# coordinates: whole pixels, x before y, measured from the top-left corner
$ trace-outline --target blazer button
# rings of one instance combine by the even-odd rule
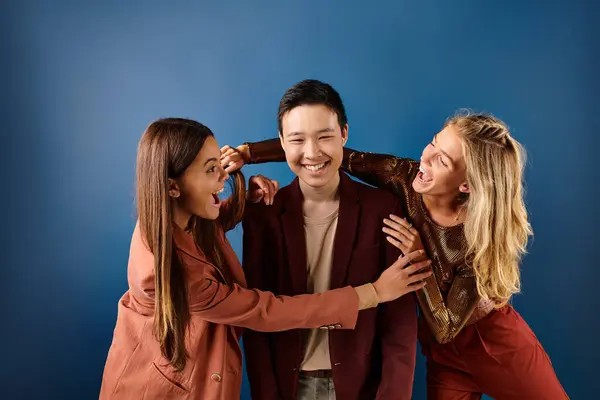
[[[214,373],[211,375],[211,379],[216,382],[221,382],[222,380],[222,379],[221,375],[217,373]]]

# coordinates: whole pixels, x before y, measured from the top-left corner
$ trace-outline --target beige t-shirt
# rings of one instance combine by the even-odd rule
[[[337,225],[339,208],[325,218],[312,218],[304,217],[304,222],[307,251],[307,261],[308,277],[307,288],[309,293],[321,293],[330,289],[334,241]],[[301,370],[308,371],[331,369],[331,365],[329,349],[329,335],[328,330],[312,329],[307,332],[306,345]]]

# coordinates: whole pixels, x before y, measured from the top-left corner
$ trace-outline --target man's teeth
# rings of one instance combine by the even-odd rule
[[[315,165],[304,165],[304,167],[311,171],[316,171],[320,170],[325,167],[326,162],[321,164]]]

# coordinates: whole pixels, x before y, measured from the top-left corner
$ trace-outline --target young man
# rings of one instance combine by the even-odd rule
[[[348,138],[347,117],[340,96],[329,84],[307,79],[297,84],[285,93],[279,105],[278,119],[280,140],[289,166],[297,177],[291,184],[278,192],[271,206],[262,203],[248,205],[243,223],[244,229],[243,263],[249,286],[283,295],[292,295],[323,292],[329,289],[371,282],[401,254],[386,241],[382,221],[391,214],[403,215],[400,205],[393,195],[354,181],[340,170],[344,146]],[[417,322],[414,295],[407,295],[387,305],[361,312],[355,330],[341,330],[338,324],[314,330],[298,330],[269,334],[250,331],[245,334],[244,345],[251,390],[253,399],[268,400],[340,399],[345,400],[410,399],[412,392],[417,336]]]

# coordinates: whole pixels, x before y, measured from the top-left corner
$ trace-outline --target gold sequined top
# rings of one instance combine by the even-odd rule
[[[422,314],[438,342],[443,343],[451,341],[466,324],[474,322],[491,311],[494,305],[487,301],[481,301],[477,293],[474,272],[466,263],[467,244],[462,224],[450,227],[442,227],[430,219],[422,200],[422,196],[412,189],[412,182],[418,173],[419,163],[413,160],[387,155],[354,151],[350,149],[344,149],[344,160],[342,166],[348,173],[371,185],[391,191],[402,199],[407,217],[420,234],[423,243],[431,261],[434,274],[427,279],[427,285],[416,293]],[[278,139],[246,144],[250,147],[251,163],[260,163],[272,161],[285,161],[285,156]]]

